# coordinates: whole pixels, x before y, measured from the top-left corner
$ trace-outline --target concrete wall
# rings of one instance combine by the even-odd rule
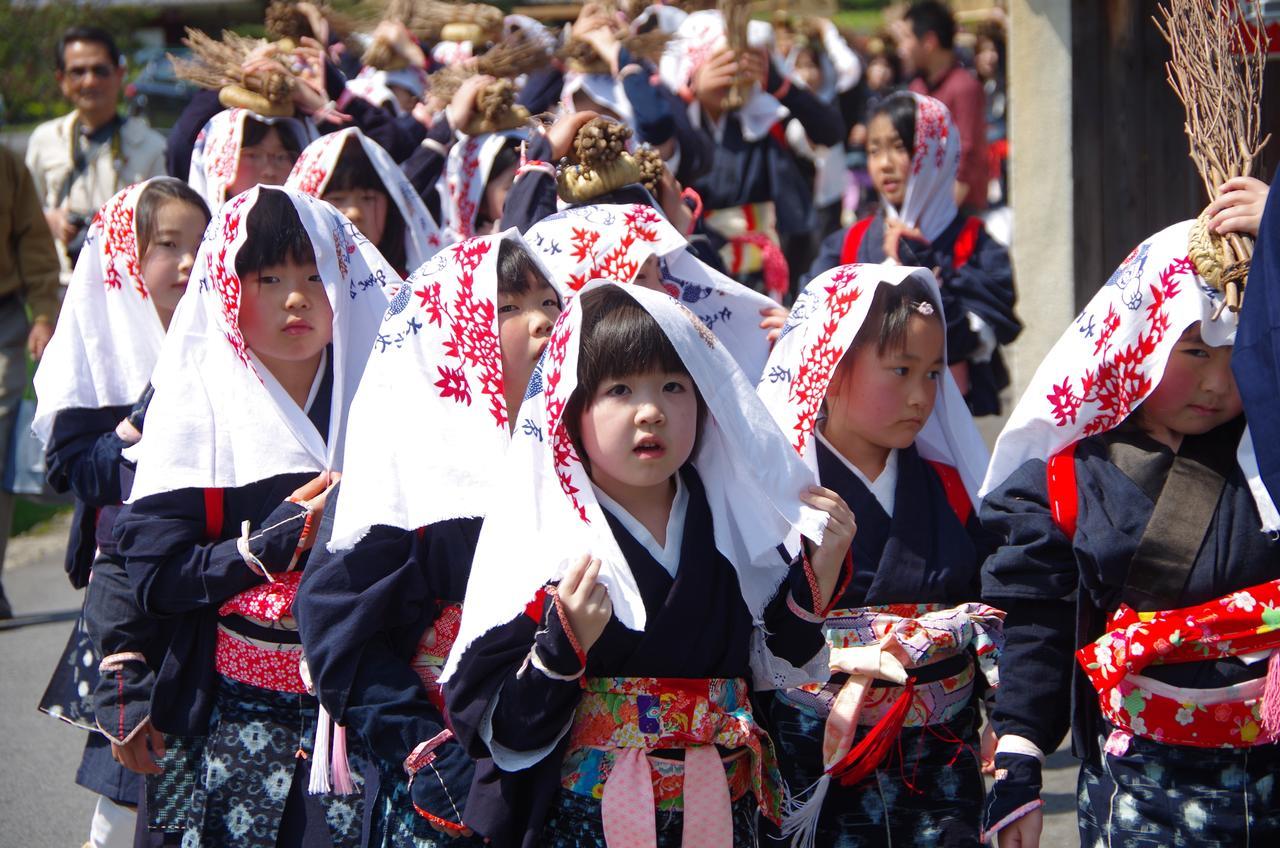
[[[1074,303],[1071,3],[1064,0],[1009,0],[1010,25],[1008,65],[1011,152],[1010,169],[1011,206],[1014,212],[1012,255],[1019,294],[1019,312],[1026,329],[1009,352],[1015,401],[1020,395],[1042,359],[1076,314]]]

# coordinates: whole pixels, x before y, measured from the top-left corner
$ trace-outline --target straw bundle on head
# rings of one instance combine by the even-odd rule
[[[193,51],[194,59],[187,60],[169,55],[176,76],[202,87],[219,91],[219,102],[226,107],[243,107],[263,116],[286,117],[294,114],[292,96],[296,82],[292,68],[287,59],[294,46],[293,42],[286,40],[274,43],[244,37],[225,30],[221,40],[214,39],[203,32],[187,27],[184,43]],[[252,55],[256,59],[264,59],[271,64],[271,69],[246,73],[242,68]]]
[[[562,200],[571,203],[584,203],[629,184],[641,182],[642,176],[640,165],[626,150],[626,144],[632,134],[631,129],[624,124],[604,118],[594,118],[583,125],[574,138],[573,151],[577,164],[562,163],[557,174],[558,193]]]
[[[725,29],[726,46],[738,57],[748,49],[748,25],[750,17],[748,0],[718,0],[718,7],[723,17]],[[724,108],[728,110],[736,110],[744,105],[750,92],[751,80],[739,73],[724,99]]]
[[[474,135],[517,128],[526,124],[530,116],[526,108],[515,103],[515,89],[512,79],[547,65],[550,55],[544,45],[533,39],[515,36],[502,41],[475,59],[464,64],[442,68],[428,77],[431,96],[447,101],[451,99],[465,80],[478,74],[498,78],[478,93],[476,113],[462,130],[465,134]]]
[[[417,38],[432,41],[468,41],[477,46],[498,41],[502,37],[504,17],[502,10],[490,5],[443,2],[442,0],[389,0],[384,19],[402,21]]]
[[[1231,177],[1252,175],[1256,159],[1269,137],[1261,138],[1261,92],[1266,59],[1266,39],[1249,36],[1237,16],[1237,3],[1224,0],[1172,0],[1159,8],[1164,20],[1155,23],[1172,48],[1172,57],[1166,68],[1169,82],[1186,109],[1185,129],[1190,145],[1190,155],[1211,200],[1217,196],[1219,186]],[[1252,240],[1234,233],[1222,237],[1208,231],[1208,217],[1202,214],[1191,232],[1189,251],[1202,278],[1224,293],[1226,307],[1238,310],[1252,252]],[[1256,21],[1262,21],[1257,0],[1249,4]]]
[[[665,164],[660,152],[650,144],[641,144],[637,149],[634,156],[640,171],[640,184],[656,199],[660,199],[660,186],[665,170]]]
[[[672,35],[657,29],[635,34],[620,26],[615,28],[615,38],[634,57],[658,64],[672,40]],[[556,55],[571,71],[592,74],[608,74],[612,69],[591,43],[582,38],[570,37]]]

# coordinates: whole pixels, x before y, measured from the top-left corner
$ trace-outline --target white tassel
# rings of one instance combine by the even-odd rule
[[[831,783],[831,775],[824,773],[811,787],[800,795],[809,795],[805,801],[798,801],[797,797],[787,797],[784,803],[785,810],[781,825],[781,833],[783,837],[791,837],[791,848],[814,848],[820,815]]]
[[[311,795],[328,794],[332,791],[329,777],[330,765],[330,751],[332,720],[324,707],[320,705],[319,709],[314,749],[312,758],[308,791]]]

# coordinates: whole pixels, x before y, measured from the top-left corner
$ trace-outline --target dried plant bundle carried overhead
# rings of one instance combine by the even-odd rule
[[[589,121],[580,128],[573,141],[573,154],[577,164],[562,163],[557,172],[557,187],[560,198],[568,203],[585,203],[628,184],[642,182],[643,176],[640,165],[626,149],[626,145],[632,134],[631,129],[622,123],[599,117]]]
[[[295,45],[289,40],[274,43],[261,39],[248,38],[225,30],[220,41],[199,30],[187,27],[184,42],[193,52],[193,59],[189,60],[169,55],[176,75],[206,89],[219,90],[219,102],[226,107],[243,107],[263,116],[286,117],[294,114],[292,96],[296,81],[289,59]],[[251,58],[269,64],[271,68],[246,73],[243,67]]]
[[[746,0],[718,0],[718,7],[723,17],[727,48],[739,56],[748,50],[748,24],[750,19],[749,4]],[[752,84],[751,80],[740,72],[725,97],[724,108],[731,110],[739,109],[745,104]]]
[[[614,29],[615,39],[633,56],[657,65],[673,39],[672,34],[656,29],[633,34],[625,26],[617,25]],[[555,54],[569,69],[581,73],[608,74],[612,71],[608,63],[587,40],[573,36]]]
[[[1247,8],[1255,21],[1262,21],[1258,0],[1169,0],[1158,7],[1163,18],[1154,22],[1171,47],[1172,57],[1166,66],[1168,81],[1186,109],[1185,130],[1189,140],[1191,158],[1201,177],[1210,201],[1217,196],[1219,186],[1232,177],[1253,175],[1259,153],[1270,138],[1261,136],[1261,97],[1266,58],[1266,40],[1255,36],[1245,25],[1239,10]],[[1238,234],[1218,235],[1208,231],[1208,217],[1202,213],[1192,230],[1189,249],[1199,273],[1207,282],[1224,293],[1224,304],[1234,311],[1239,309],[1252,251],[1252,240]]]
[[[498,78],[478,93],[476,113],[462,131],[469,135],[513,129],[525,125],[530,117],[528,109],[515,103],[515,89],[511,79],[543,67],[551,57],[545,45],[532,39],[512,36],[497,44],[475,59],[463,64],[443,68],[428,76],[430,95],[444,101],[450,101],[465,80],[478,74]]]
[[[640,171],[640,184],[656,199],[660,199],[661,183],[665,173],[665,163],[660,152],[649,144],[640,144],[634,155]]]
[[[505,16],[501,9],[490,5],[474,3],[454,3],[441,0],[390,0],[383,18],[403,22],[416,38],[431,41],[469,41],[478,46],[498,41],[502,36]]]

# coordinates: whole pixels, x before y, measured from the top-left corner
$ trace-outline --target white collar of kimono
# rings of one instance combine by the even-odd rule
[[[347,409],[363,370],[391,291],[401,284],[400,279],[356,228],[329,204],[292,189],[272,188],[288,195],[314,246],[317,266],[334,313],[332,348],[333,385],[328,433],[320,434],[305,413],[247,347],[239,326],[241,282],[235,271],[235,257],[245,242],[247,217],[264,188],[255,187],[230,200],[214,217],[197,256],[189,288],[173,317],[152,380],[155,389],[143,439],[129,454],[138,464],[131,500],[183,488],[235,488],[284,473],[338,470]]]
[[[1147,398],[1161,380],[1171,352],[1184,329],[1200,321],[1202,339],[1210,346],[1234,345],[1237,315],[1225,310],[1216,321],[1212,316],[1220,308],[1221,294],[1200,279],[1188,254],[1188,236],[1192,221],[1182,221],[1155,234],[1133,250],[1079,314],[1043,360],[999,436],[982,490],[983,496],[997,487],[1029,459],[1047,460],[1078,440],[1105,432],[1119,425]],[[1246,427],[1237,455],[1267,531],[1280,530],[1280,517],[1259,478],[1252,440]]]
[[[952,223],[959,211],[953,194],[961,147],[960,134],[947,107],[940,100],[912,92],[916,105],[915,139],[904,201],[900,210],[882,198],[888,219],[900,219],[909,226],[915,227],[930,241],[935,239]]]
[[[359,129],[352,127],[322,136],[304,149],[284,185],[316,197],[322,197],[348,139],[357,139],[400,212],[406,227],[405,239],[407,268],[411,270],[425,262],[438,251],[442,243],[442,236],[419,195],[397,164],[381,146],[364,135]]]
[[[817,440],[852,474],[865,486],[888,516],[893,517],[896,495],[896,487],[898,476],[898,459],[899,451],[895,449],[890,450],[881,473],[873,480],[844,455],[838,448],[829,441],[823,432],[820,419],[819,425],[814,432]]]
[[[593,484],[592,488],[601,507],[609,511],[664,569],[670,576],[675,577],[678,570],[687,515],[688,491],[678,473],[675,477],[676,490],[665,531],[665,542],[660,544],[649,530],[624,507],[616,502],[601,489]]]
[[[216,212],[226,200],[226,190],[234,182],[238,168],[246,119],[252,118],[267,125],[280,127],[294,133],[301,151],[317,135],[310,119],[264,117],[242,108],[231,108],[215,114],[205,125],[197,136],[192,155],[188,181],[192,188],[204,198],[211,211]]]
[[[464,136],[451,148],[446,163],[445,225],[448,242],[461,241],[475,236],[475,224],[495,160],[510,139],[524,141],[528,135],[522,129],[473,136]]]
[[[561,416],[577,382],[581,317],[580,298],[567,303],[531,381],[503,468],[502,493],[487,515],[473,562],[461,630],[441,680],[447,680],[474,639],[518,615],[544,584],[558,579],[570,563],[585,553],[601,560],[600,579],[609,591],[615,617],[629,629],[644,630],[647,615],[635,578],[621,553]],[[794,530],[812,539],[820,539],[826,516],[803,505],[799,496],[816,478],[794,455],[724,348],[691,312],[669,297],[637,286],[620,287],[656,320],[687,367],[708,409],[693,462],[701,477],[714,518],[715,545],[736,568],[743,597],[756,623],[789,571],[776,547]],[[584,292],[611,283],[595,281]]]
[[[66,409],[117,406],[135,403],[148,384],[166,333],[141,275],[135,207],[150,180],[128,187],[108,200],[93,220],[66,291],[55,332],[40,361],[34,380],[38,402],[32,428],[47,447],[55,414]]]
[[[799,295],[769,359],[757,389],[766,406],[805,463],[816,472],[815,426],[836,368],[854,340],[866,317],[878,284],[897,285],[912,277],[929,287],[932,304],[945,324],[937,283],[931,272],[922,268],[868,264],[838,266],[811,281]],[[949,370],[943,369],[933,412],[914,442],[922,458],[955,466],[975,508],[978,504],[978,490],[987,466],[988,451]]]
[[[713,331],[750,379],[757,379],[770,352],[767,334],[759,328],[760,310],[778,305],[774,301],[709,267],[687,250],[688,242],[658,211],[643,204],[602,205],[571,207],[542,220],[527,230],[526,239],[569,296],[597,277],[630,284],[648,257],[659,256],[664,285],[669,295],[690,309]]]
[[[528,250],[515,228],[501,234],[479,237],[448,247],[417,270],[391,301],[376,336],[367,368],[351,406],[343,464],[344,474],[330,545],[333,552],[350,548],[376,524],[412,530],[451,518],[484,516],[497,497],[509,436],[498,329],[498,253],[505,240]],[[427,433],[438,449],[426,450],[414,433]]]
[[[659,61],[659,73],[662,80],[672,91],[678,92],[691,88],[692,80],[697,70],[709,57],[726,47],[723,17],[719,11],[713,9],[694,12],[684,19],[675,35],[677,43],[670,46]],[[755,142],[765,137],[775,123],[786,118],[790,113],[779,101],[756,86],[751,91],[744,106],[733,113],[741,123],[743,138],[749,142]],[[768,47],[772,42],[772,27],[764,21],[750,21],[748,28],[748,42],[753,47]],[[691,106],[691,112],[696,118],[702,114],[695,101]]]

